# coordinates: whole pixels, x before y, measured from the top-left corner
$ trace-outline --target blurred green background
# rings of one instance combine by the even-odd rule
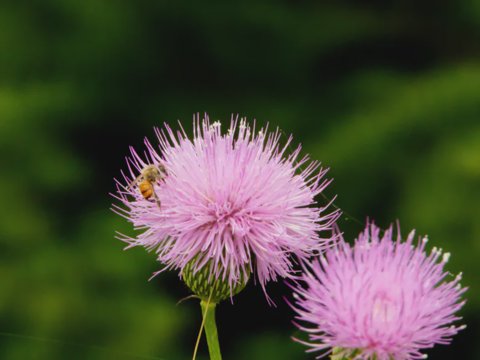
[[[153,138],[153,127],[180,119],[189,126],[193,113],[207,111],[215,119],[227,119],[235,112],[281,128],[329,168],[334,179],[327,196],[338,194],[337,205],[362,223],[368,215],[383,227],[400,218],[404,234],[412,228],[431,237],[430,246],[437,245],[452,253],[449,269],[455,273],[463,270],[468,302],[462,312],[468,326],[449,347],[440,346],[428,352],[432,359],[480,359],[480,71],[480,0],[417,0],[244,1],[236,3],[203,1],[1,0],[0,13],[0,359],[189,359],[200,323],[198,304],[193,300],[176,306],[176,301],[189,294],[173,272],[146,281],[159,266],[152,255],[139,248],[123,252],[123,244],[114,238],[114,231],[131,232],[129,224],[109,210],[114,177],[119,176],[129,144],[141,149],[144,135]],[[295,333],[290,311],[281,298],[288,291],[283,284],[270,284],[269,291],[279,307],[268,307],[260,288],[252,284],[231,303],[221,304],[218,316],[224,359],[314,359],[288,338]],[[344,215],[340,225],[350,239],[362,229],[362,225]],[[200,359],[206,359],[206,345],[202,342]]]

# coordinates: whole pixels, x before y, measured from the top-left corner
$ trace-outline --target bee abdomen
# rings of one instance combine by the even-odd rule
[[[139,184],[139,189],[142,195],[145,199],[149,199],[153,194],[153,186],[148,182],[143,182]]]

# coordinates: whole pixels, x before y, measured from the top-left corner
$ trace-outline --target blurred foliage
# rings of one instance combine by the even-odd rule
[[[146,281],[158,267],[153,256],[138,248],[122,253],[123,244],[114,239],[114,231],[131,232],[129,224],[109,211],[113,181],[123,167],[128,145],[141,146],[144,135],[153,136],[152,126],[181,119],[188,124],[193,113],[208,111],[214,118],[226,119],[237,112],[295,135],[307,152],[330,168],[334,181],[327,196],[339,195],[336,202],[346,213],[340,225],[351,240],[369,216],[383,226],[400,219],[404,233],[415,227],[419,234],[430,234],[431,243],[453,253],[449,267],[453,273],[464,271],[468,303],[462,312],[469,327],[448,347],[437,347],[429,354],[436,359],[480,357],[480,267],[480,56],[480,2],[475,0],[301,1],[186,2],[182,1],[30,0],[3,0],[0,4],[0,199],[0,359],[182,359],[190,357],[201,317],[194,301],[175,306],[175,302],[189,293],[171,272]],[[288,339],[296,331],[290,321],[292,314],[281,298],[288,290],[280,283],[269,287],[279,309],[268,307],[259,288],[251,284],[233,305],[226,303],[219,308],[220,338],[227,359],[309,359],[303,347]],[[201,344],[202,359],[206,359],[205,344]]]

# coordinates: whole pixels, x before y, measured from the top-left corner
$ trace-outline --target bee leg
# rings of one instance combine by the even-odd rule
[[[158,207],[160,208],[161,206],[161,202],[159,198],[158,197],[158,196],[154,190],[153,192],[153,196]]]
[[[131,190],[141,179],[142,177],[142,175],[139,175],[138,177],[130,182],[126,188],[127,191]]]

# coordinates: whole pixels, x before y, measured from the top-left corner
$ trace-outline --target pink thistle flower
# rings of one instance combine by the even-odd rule
[[[461,274],[454,277],[443,269],[450,255],[435,247],[428,255],[424,249],[428,238],[421,239],[416,247],[413,243],[414,231],[410,233],[404,243],[398,233],[396,242],[392,240],[393,232],[391,226],[381,237],[379,228],[372,223],[360,234],[353,247],[342,240],[337,248],[327,250],[325,255],[314,261],[304,272],[301,283],[292,284],[294,292],[296,319],[309,324],[296,326],[308,333],[310,342],[299,341],[310,347],[309,351],[325,351],[318,358],[333,352],[343,358],[390,360],[426,358],[419,351],[437,344],[449,344],[452,336],[465,327],[450,324],[460,318],[454,314],[466,303],[459,298],[467,290],[460,285]]]
[[[320,238],[318,232],[331,230],[339,211],[325,213],[328,206],[318,206],[315,199],[331,181],[323,179],[327,170],[321,168],[317,162],[310,162],[307,156],[300,159],[300,146],[287,156],[287,149],[292,141],[291,136],[284,145],[280,146],[281,131],[269,133],[263,128],[257,132],[243,120],[232,119],[228,131],[222,135],[220,121],[211,124],[207,116],[201,122],[198,116],[194,121],[193,139],[188,138],[183,129],[175,133],[168,125],[155,130],[159,143],[159,152],[145,139],[146,151],[143,159],[131,148],[131,156],[128,160],[129,172],[118,185],[118,197],[126,208],[116,207],[117,211],[133,223],[136,229],[143,230],[137,237],[120,236],[130,246],[142,246],[157,253],[159,262],[165,265],[164,269],[182,270],[193,261],[195,273],[207,265],[211,268],[210,276],[227,281],[231,290],[253,272],[264,290],[268,281],[292,277],[293,256],[303,260],[324,249],[331,238]],[[137,186],[129,186],[148,164],[165,168],[166,176],[153,184],[158,202],[143,198]]]

